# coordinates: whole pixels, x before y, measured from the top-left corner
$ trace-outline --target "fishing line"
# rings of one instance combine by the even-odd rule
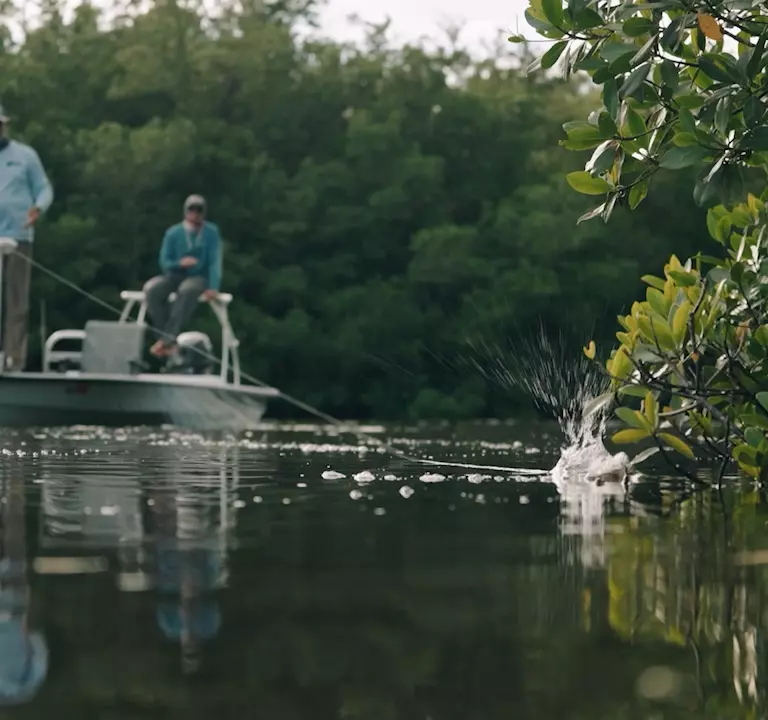
[[[441,461],[412,456],[398,449],[387,442],[365,432],[349,428],[354,435],[384,449],[391,454],[404,460],[426,465],[492,471],[510,472],[518,475],[535,476],[548,475],[548,471],[535,469],[480,465],[465,463]],[[118,316],[122,315],[122,310],[81,287],[75,283],[32,258],[13,250],[13,253],[59,282]],[[283,399],[293,406],[340,429],[348,428],[348,424],[297,398],[279,389],[275,388]],[[272,388],[271,385],[241,370],[240,375],[252,384],[266,388]],[[200,348],[188,348],[217,365],[221,365],[221,359]],[[145,323],[147,329],[162,337],[173,339],[163,331]]]

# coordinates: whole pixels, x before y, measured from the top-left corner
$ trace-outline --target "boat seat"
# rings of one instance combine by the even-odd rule
[[[143,290],[133,291],[122,291],[120,296],[123,301],[143,304],[145,301],[145,294]],[[212,301],[227,306],[232,302],[233,296],[228,293],[220,293],[215,301]],[[176,297],[176,293],[172,293],[169,297],[169,301],[173,301]],[[199,299],[202,302],[212,302],[205,299],[205,298],[202,294]]]
[[[145,330],[142,324],[128,324],[112,321],[99,321],[91,320],[86,323],[82,349],[81,368],[84,372],[128,375],[135,373],[141,362]]]

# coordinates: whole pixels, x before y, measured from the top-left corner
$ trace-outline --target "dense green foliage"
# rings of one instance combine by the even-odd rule
[[[607,217],[619,201],[638,207],[660,169],[696,168],[693,197],[706,211],[709,234],[722,246],[714,257],[699,253],[682,264],[675,255],[664,266],[664,277],[646,276],[646,301],[634,303],[629,314],[620,318],[619,344],[606,366],[618,394],[644,397],[642,411],[621,407],[615,412],[629,425],[613,439],[631,442],[653,437],[661,449],[664,444],[693,459],[692,444],[700,454],[722,461],[723,471],[732,459],[750,476],[768,480],[768,221],[766,177],[768,170],[768,107],[766,103],[768,72],[768,18],[765,3],[748,0],[725,2],[669,0],[651,5],[572,1],[564,7],[560,0],[533,1],[527,17],[548,37],[564,37],[548,53],[550,59],[563,52],[569,71],[585,69],[602,88],[603,106],[586,122],[566,123],[566,148],[595,150],[584,170],[569,174],[569,184],[582,193],[604,196],[604,202],[588,215]]]
[[[222,5],[215,19],[173,0],[108,19],[82,3],[71,21],[62,19],[54,1],[45,3],[40,27],[28,29],[19,43],[6,38],[0,54],[0,96],[15,120],[14,133],[38,149],[55,184],[56,200],[39,233],[35,258],[108,302],[116,303],[120,289],[138,287],[155,269],[163,229],[180,218],[182,199],[193,190],[205,194],[226,241],[224,289],[236,295],[232,318],[241,337],[245,367],[255,375],[330,412],[347,417],[455,417],[507,413],[516,403],[475,376],[450,369],[440,358],[456,356],[473,336],[496,342],[539,321],[610,332],[613,315],[638,292],[641,270],[661,263],[673,250],[684,257],[698,247],[704,226],[684,184],[672,175],[638,213],[615,213],[611,226],[574,223],[585,209],[582,198],[568,191],[565,175],[584,161],[557,148],[562,123],[595,102],[576,81],[525,74],[529,58],[476,60],[460,49],[392,48],[380,29],[372,29],[364,47],[346,47],[296,30],[307,22],[313,3],[275,3],[245,11]],[[47,300],[47,330],[80,326],[88,317],[108,315],[102,308],[37,272],[34,301]],[[202,309],[195,323],[210,322]]]

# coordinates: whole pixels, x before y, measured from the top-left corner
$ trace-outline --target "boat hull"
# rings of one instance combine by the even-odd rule
[[[8,373],[0,375],[0,426],[21,427],[64,425],[155,426],[168,424],[185,428],[242,430],[255,427],[261,420],[266,410],[268,400],[280,395],[275,389],[225,384],[214,377],[146,375],[116,376],[90,374],[28,373]]]

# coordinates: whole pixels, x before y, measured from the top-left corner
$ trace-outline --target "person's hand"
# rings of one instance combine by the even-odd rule
[[[179,263],[181,268],[190,268],[194,266],[198,263],[197,259],[191,256],[182,257]]]
[[[36,207],[29,208],[27,215],[27,219],[24,227],[28,228],[34,225],[40,217],[41,213],[40,209]]]
[[[218,299],[219,294],[216,290],[208,289],[203,292],[203,297],[206,301],[210,301]]]

